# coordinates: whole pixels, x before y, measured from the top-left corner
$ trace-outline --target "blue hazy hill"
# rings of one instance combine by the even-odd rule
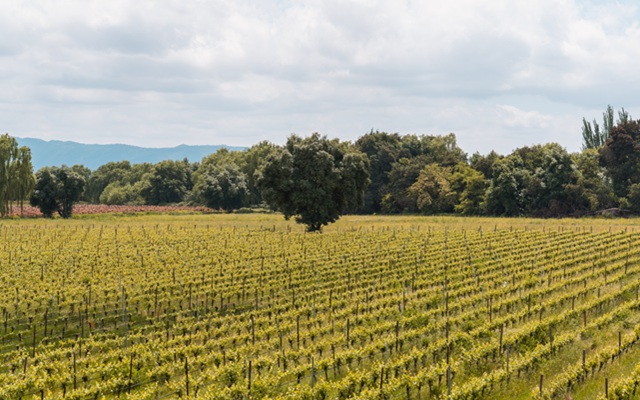
[[[16,138],[20,146],[26,146],[30,148],[32,153],[32,160],[35,171],[45,166],[59,166],[63,164],[70,166],[77,164],[81,164],[93,170],[109,162],[128,160],[131,164],[147,162],[156,163],[165,160],[181,160],[185,158],[192,162],[201,161],[203,157],[215,152],[222,147],[233,151],[246,149],[247,148],[222,145],[181,145],[169,148],[150,148],[119,144],[85,144],[69,141],[62,141],[54,140],[48,141],[31,138]]]

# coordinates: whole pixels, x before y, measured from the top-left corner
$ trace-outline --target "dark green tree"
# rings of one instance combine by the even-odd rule
[[[30,201],[31,205],[39,208],[43,215],[47,218],[53,218],[53,213],[59,211],[58,194],[58,185],[57,178],[51,168],[44,167],[36,172],[36,183]]]
[[[110,184],[114,182],[118,182],[118,185],[123,185],[126,183],[131,183],[128,178],[131,171],[132,167],[129,161],[120,161],[118,162],[110,162],[99,167],[90,175],[84,195],[85,200],[92,203],[100,203],[100,197],[104,189]]]
[[[206,163],[201,165],[194,175],[193,197],[203,204],[210,208],[216,209],[220,208],[226,211],[230,211],[240,208],[246,203],[248,192],[246,176],[235,163],[228,163],[221,165],[210,163]]]
[[[79,201],[88,202],[89,199],[85,196],[88,183],[89,181],[90,183],[91,173],[91,169],[81,164],[77,164],[70,167],[70,168],[79,175],[82,176],[85,181],[85,186],[84,190],[79,199]]]
[[[629,186],[629,192],[627,198],[628,205],[630,210],[636,214],[640,214],[640,184],[636,183]]]
[[[384,195],[383,189],[389,182],[388,173],[392,170],[393,164],[401,158],[410,158],[411,154],[406,151],[406,147],[403,146],[402,137],[396,133],[390,134],[385,132],[371,131],[358,139],[355,144],[358,150],[367,155],[369,162],[370,185],[366,188],[364,204],[360,211],[364,213],[376,213],[382,211],[382,199]]]
[[[522,192],[529,174],[527,170],[523,167],[523,162],[520,156],[516,155],[511,155],[493,163],[493,177],[490,182],[486,192],[484,205],[485,213],[490,215],[507,216],[518,216],[524,213],[524,204]]]
[[[191,181],[192,167],[187,160],[179,161],[174,161],[166,160],[155,165],[149,173],[144,176],[145,182],[141,194],[145,200],[146,204],[153,205],[178,203],[183,201],[193,186]]]
[[[615,207],[618,202],[612,188],[611,181],[607,176],[605,168],[600,163],[600,155],[596,149],[587,149],[574,156],[576,165],[579,173],[579,178],[576,190],[583,191],[583,195],[586,199],[585,211],[592,212]]]
[[[520,152],[530,173],[528,181],[523,193],[527,214],[541,216],[559,216],[570,215],[575,211],[573,202],[575,199],[570,200],[565,192],[565,186],[576,184],[578,180],[578,172],[574,161],[564,148],[554,142],[549,144],[526,147],[515,151],[527,149],[526,153]]]
[[[484,175],[486,179],[493,179],[493,167],[494,163],[504,157],[500,155],[494,151],[492,151],[485,156],[477,152],[472,155],[470,159],[470,166],[474,169],[480,172]]]
[[[85,181],[83,177],[69,167],[64,166],[60,167],[47,167],[43,168],[36,173],[36,182],[34,190],[30,200],[32,205],[39,207],[45,217],[51,218],[54,212],[58,212],[62,218],[69,218],[72,216],[73,204],[78,201],[84,189]]]
[[[409,195],[414,196],[417,207],[422,213],[429,214],[445,213],[453,211],[457,195],[452,189],[450,183],[452,176],[450,169],[434,163],[427,165],[421,170],[417,180],[408,190]]]
[[[371,183],[367,189],[365,196],[365,204],[361,211],[365,213],[411,211],[412,207],[406,207],[401,204],[407,199],[401,192],[407,189],[413,182],[406,185],[396,183],[390,176],[400,173],[405,181],[410,175],[405,174],[407,164],[418,167],[416,172],[420,171],[427,164],[435,164],[446,167],[452,167],[461,162],[466,161],[466,155],[457,145],[454,133],[440,136],[426,135],[421,136],[413,135],[402,136],[383,132],[372,131],[357,140],[356,145],[360,151],[366,154],[370,161],[370,169]],[[412,160],[417,159],[416,161],[404,161],[397,171],[392,172],[395,164],[402,159]],[[411,173],[413,175],[417,177],[416,173]]]
[[[457,195],[457,200],[453,211],[465,215],[479,215],[483,213],[482,206],[487,185],[487,181],[482,173],[474,169],[465,163],[459,163],[454,167],[451,179],[451,188]]]
[[[572,157],[560,145],[553,143],[542,145],[528,146],[517,149],[509,156],[493,163],[493,175],[486,193],[485,209],[488,214],[513,216],[522,215],[545,216],[549,217],[554,216],[572,215],[575,211],[576,192],[571,190],[571,196],[567,195],[568,185],[577,185],[579,178],[579,172]]]
[[[260,176],[261,171],[269,157],[277,148],[277,146],[267,141],[263,141],[253,146],[245,152],[242,152],[244,161],[244,163],[238,165],[244,173],[246,177],[247,189],[247,203],[250,205],[260,205],[263,201],[260,190],[257,183]]]
[[[455,134],[450,133],[446,135],[426,135],[421,137],[422,147],[422,154],[426,156],[427,159],[427,163],[434,163],[440,166],[448,167],[452,167],[461,162],[467,162],[467,155],[458,147]]]
[[[149,181],[145,179],[147,174],[153,169],[153,165],[149,163],[143,163],[131,165],[127,162],[121,162],[119,163],[109,163],[102,166],[92,173],[89,182],[94,185],[92,188],[94,194],[99,192],[98,202],[102,204],[115,205],[141,205],[146,203],[141,193],[149,187]],[[91,200],[93,196],[86,196],[83,198]]]
[[[307,225],[307,231],[320,231],[323,226],[336,221],[343,213],[354,210],[363,204],[365,189],[369,182],[369,165],[365,155],[354,150],[346,143],[342,143],[337,140],[330,140],[317,134],[303,139],[295,135],[290,136],[286,145],[270,155],[258,181],[264,200],[273,208],[283,212],[285,218],[295,217],[296,222]]]
[[[622,122],[611,129],[609,137],[604,146],[600,148],[601,164],[606,168],[607,174],[611,180],[614,193],[619,197],[626,197],[629,190],[629,186],[640,182],[640,120],[627,120],[626,122]]]
[[[56,170],[56,175],[58,183],[58,201],[60,205],[59,215],[63,218],[69,218],[72,216],[73,204],[79,200],[84,190],[85,182],[85,178],[72,169],[64,166]]]
[[[383,192],[381,204],[381,211],[385,213],[414,213],[418,211],[415,196],[409,194],[409,189],[416,181],[420,175],[421,170],[427,165],[426,160],[424,156],[419,156],[412,158],[402,158],[393,164],[391,169],[388,174],[388,182],[382,189]]]

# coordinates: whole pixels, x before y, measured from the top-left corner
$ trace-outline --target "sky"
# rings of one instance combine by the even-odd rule
[[[122,143],[150,147],[170,147],[182,144],[220,144],[249,146],[265,139],[281,145],[292,132],[305,137],[313,132],[352,141],[372,130],[404,134],[439,135],[455,132],[460,147],[468,153],[496,151],[505,154],[525,145],[556,142],[572,151],[580,150],[582,118],[602,120],[602,113],[609,104],[617,110],[623,107],[635,118],[640,118],[640,4],[634,1],[524,0],[239,0],[79,0],[0,0],[0,130],[13,136],[92,143]]]

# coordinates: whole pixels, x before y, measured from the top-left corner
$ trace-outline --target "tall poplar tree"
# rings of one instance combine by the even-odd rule
[[[17,200],[22,210],[24,199],[29,197],[34,185],[33,169],[31,161],[31,154],[29,148],[25,147],[19,147],[16,139],[4,133],[0,138],[0,217],[4,217],[10,214],[12,210],[12,201]]]

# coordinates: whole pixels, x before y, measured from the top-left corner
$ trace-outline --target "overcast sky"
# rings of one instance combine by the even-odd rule
[[[303,136],[316,132],[351,141],[371,130],[423,134],[456,133],[459,145],[470,154],[476,151],[508,153],[519,146],[555,141],[575,152],[581,145],[581,117],[601,119],[607,105],[629,110],[633,118],[640,118],[640,10],[635,1],[527,0],[298,0],[187,0],[23,1],[1,0],[0,27],[0,130],[14,136],[77,141],[85,143],[122,143],[153,147],[198,144],[251,145],[265,139],[281,145],[292,132]]]

